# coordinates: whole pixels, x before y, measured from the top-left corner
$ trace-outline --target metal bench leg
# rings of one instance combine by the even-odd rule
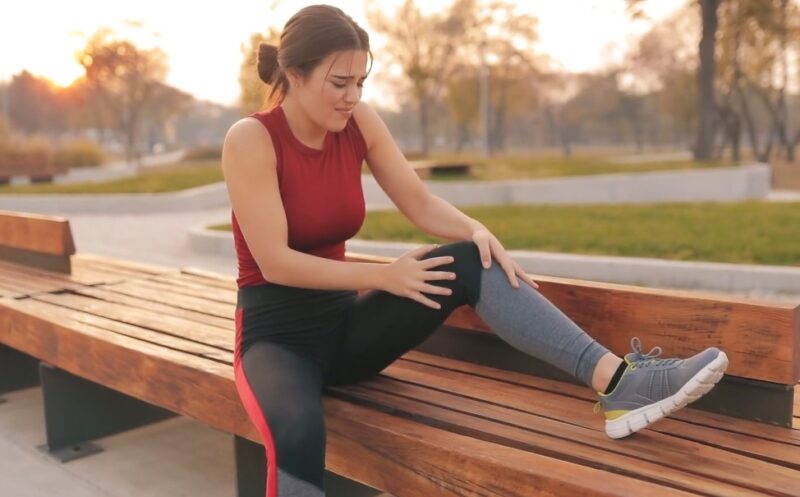
[[[238,436],[234,435],[234,449],[236,461],[237,485],[237,497],[263,497],[266,491],[265,487],[266,479],[266,455],[264,447],[260,444]],[[373,488],[335,474],[325,470],[325,491],[327,497],[368,497],[391,496]]]
[[[174,417],[175,413],[131,397],[59,369],[42,361],[39,368],[44,404],[47,443],[38,448],[64,463],[65,462],[102,451],[100,447],[89,441]]]
[[[37,386],[39,385],[38,360],[4,345],[0,344],[0,394]],[[0,397],[0,404],[6,401]]]
[[[266,492],[266,457],[265,448],[261,444],[253,442],[247,439],[234,435],[234,446],[236,473],[237,490],[236,497],[263,497]]]

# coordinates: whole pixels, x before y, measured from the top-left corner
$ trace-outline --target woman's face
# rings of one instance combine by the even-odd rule
[[[290,90],[290,94],[299,101],[303,108],[313,121],[322,127],[332,131],[339,131],[343,129],[351,115],[354,107],[360,100],[367,67],[368,53],[362,50],[349,50],[331,53],[304,79],[294,77],[294,85]]]

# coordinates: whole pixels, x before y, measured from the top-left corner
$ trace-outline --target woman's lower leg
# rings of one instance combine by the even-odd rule
[[[536,290],[520,280],[520,288],[512,287],[507,276],[497,261],[493,260],[490,269],[482,269],[479,298],[475,309],[477,313],[497,335],[516,348],[571,374],[583,383],[599,392],[604,392],[614,373],[622,360],[590,336]]]

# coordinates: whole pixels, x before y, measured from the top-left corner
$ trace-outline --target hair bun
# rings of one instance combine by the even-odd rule
[[[260,43],[259,48],[257,66],[260,79],[266,83],[271,85],[279,66],[278,61],[278,49],[276,46],[265,43]]]

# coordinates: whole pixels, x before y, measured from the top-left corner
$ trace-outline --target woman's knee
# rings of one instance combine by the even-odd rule
[[[463,289],[467,303],[474,307],[480,296],[480,285],[482,270],[479,251],[477,246],[472,240],[466,240],[444,244],[429,252],[422,258],[426,259],[441,256],[451,256],[455,259],[453,263],[441,265],[431,269],[437,271],[448,271],[456,273],[456,279],[455,284]],[[432,284],[443,284],[449,287],[451,282],[444,280],[434,280]]]
[[[278,452],[298,452],[302,454],[308,454],[310,450],[316,447],[324,446],[325,431],[324,420],[324,415],[321,408],[314,403],[298,402],[292,399],[281,399],[278,409],[268,409],[266,414]]]
[[[278,404],[281,408],[273,410],[269,410],[265,413],[272,433],[278,467],[308,482],[321,486],[324,467],[326,438],[323,409],[316,403],[302,403],[288,399],[282,399]]]

